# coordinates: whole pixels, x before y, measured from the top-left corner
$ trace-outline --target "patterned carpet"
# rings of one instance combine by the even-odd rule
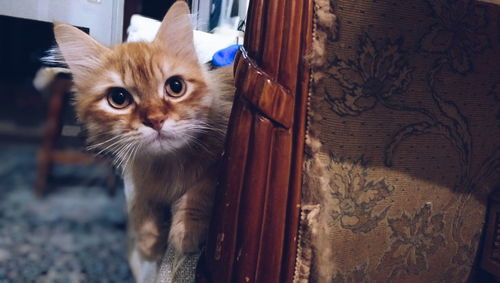
[[[120,188],[114,197],[109,196],[103,184],[102,168],[91,168],[60,166],[55,166],[51,193],[42,199],[34,196],[32,186],[34,182],[36,148],[27,146],[2,146],[0,151],[0,282],[132,282],[132,278],[126,259],[126,224],[123,192]]]

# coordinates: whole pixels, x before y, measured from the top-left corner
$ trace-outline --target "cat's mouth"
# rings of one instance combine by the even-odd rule
[[[174,151],[181,148],[185,146],[187,141],[185,135],[181,132],[159,131],[149,131],[149,133],[144,133],[142,141],[143,148],[148,152],[157,153],[166,153]]]
[[[146,138],[145,142],[145,146],[150,149],[156,151],[168,151],[172,149],[172,148],[176,148],[179,147],[179,140],[173,135],[167,133],[161,132],[158,132],[151,134]]]
[[[158,133],[153,134],[148,143],[149,144],[156,142],[167,142],[175,140],[176,139],[172,136],[161,132],[156,132]]]
[[[170,135],[165,134],[162,132],[158,132],[156,138],[156,139],[161,140],[171,140],[174,138]]]

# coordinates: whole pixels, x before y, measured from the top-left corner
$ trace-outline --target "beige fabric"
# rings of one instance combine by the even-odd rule
[[[317,0],[312,81],[303,192],[303,210],[296,282],[463,282],[471,275],[484,220],[487,195],[493,186],[500,183],[500,44],[499,6],[463,0],[394,1],[372,0]]]

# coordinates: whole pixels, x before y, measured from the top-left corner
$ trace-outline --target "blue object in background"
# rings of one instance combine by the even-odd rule
[[[214,54],[212,60],[214,65],[219,67],[226,66],[232,64],[235,58],[236,54],[239,49],[241,45],[237,44],[235,44],[228,47],[218,51]]]

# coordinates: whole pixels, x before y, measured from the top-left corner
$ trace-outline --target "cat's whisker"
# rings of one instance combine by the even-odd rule
[[[213,127],[209,127],[194,125],[190,126],[186,126],[185,129],[188,129],[192,131],[197,131],[201,132],[205,134],[210,134],[210,133],[214,134],[225,135],[225,131],[224,130]]]
[[[124,134],[122,135],[117,135],[110,138],[101,142],[91,144],[86,148],[90,150],[94,149],[107,145],[107,144],[117,140],[120,139],[128,138],[132,136],[131,134]]]
[[[133,153],[136,147],[136,140],[132,140],[129,144],[129,146],[125,148],[125,151],[123,155],[122,166],[123,166],[123,170],[125,170],[131,159]]]
[[[95,149],[110,142],[115,140],[119,138],[123,138],[120,136],[115,136],[109,139],[98,143],[94,143],[91,145],[87,146],[87,149],[90,150]]]
[[[140,144],[136,143],[135,148],[134,146],[133,152],[130,158],[130,161],[134,162],[132,161],[134,161],[139,148],[140,148]]]
[[[111,138],[118,137],[131,136],[133,136],[140,135],[136,132],[128,132],[125,130],[119,130],[121,131],[110,133],[112,132],[105,132],[93,134],[92,137],[95,140],[102,138],[104,136]]]
[[[190,140],[192,142],[198,146],[202,149],[206,151],[208,152],[206,153],[212,154],[212,150],[211,152],[209,148],[207,148],[207,147],[203,142],[196,137],[192,135],[186,134],[185,134]],[[189,143],[188,144],[189,146]]]
[[[216,124],[212,123],[208,123],[203,121],[198,121],[193,125],[196,126],[202,126],[209,129],[218,131],[222,132],[226,132],[224,130],[224,124],[220,123]]]
[[[123,146],[121,151],[120,151],[118,167],[123,168],[123,166],[127,156],[127,153],[130,148],[133,144],[132,143],[128,143]]]
[[[120,146],[113,155],[113,163],[116,167],[121,159],[120,158],[120,155],[121,157],[120,153],[126,145],[120,145]]]
[[[125,153],[125,156],[123,166],[123,171],[125,171],[127,167],[130,162],[133,155],[136,150],[137,146],[138,145],[134,142],[135,143],[130,143],[131,146],[127,150]]]
[[[225,138],[225,134],[216,134],[213,132],[206,130],[200,130],[199,132],[198,130],[197,136],[202,136],[200,137],[206,136],[210,136],[210,138],[213,138],[217,140],[217,141],[224,142]]]
[[[125,144],[129,142],[134,140],[136,138],[132,137],[124,136],[126,137],[120,137],[123,139],[119,139],[106,146],[102,148],[101,149],[97,154],[97,155],[101,154],[106,151],[112,151],[112,147],[113,147],[120,144],[121,143]]]
[[[185,125],[181,125],[179,126],[192,127],[200,127],[212,129],[219,129],[220,131],[220,128],[213,124],[204,122],[202,121],[196,121],[198,122],[186,123]]]
[[[125,151],[128,146],[130,146],[130,143],[124,143],[119,146],[114,153],[114,162],[115,166],[120,167],[123,160],[124,154]]]
[[[97,155],[99,155],[105,152],[109,152],[113,153],[117,151],[121,148],[123,142],[122,140],[118,140],[118,141],[111,143],[113,144],[108,145],[100,150],[101,151],[97,152]],[[113,148],[116,147],[115,149]]]
[[[129,158],[128,158],[126,166],[128,166],[130,164],[134,162],[136,155],[140,146],[139,144],[135,143],[130,152]]]
[[[89,142],[93,143],[96,141],[100,140],[104,140],[119,137],[123,137],[123,135],[129,135],[132,133],[128,133],[123,131],[119,131],[115,133],[114,133],[107,131],[106,132],[94,133],[92,133],[91,139],[93,139]]]

